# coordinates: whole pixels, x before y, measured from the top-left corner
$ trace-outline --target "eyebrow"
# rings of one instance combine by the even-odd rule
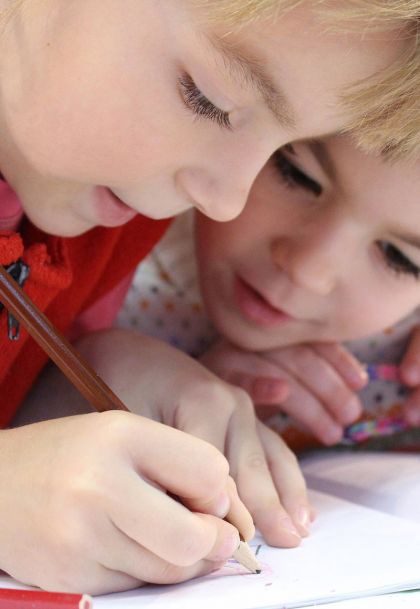
[[[205,35],[211,45],[222,57],[226,66],[235,79],[239,78],[246,85],[251,85],[262,97],[266,105],[277,120],[285,127],[293,128],[295,124],[295,120],[291,107],[284,94],[276,85],[273,80],[267,73],[263,62],[247,50],[240,48],[240,46],[212,33]]]

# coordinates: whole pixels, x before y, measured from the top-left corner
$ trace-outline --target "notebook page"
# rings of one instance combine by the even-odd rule
[[[302,459],[301,465],[309,487],[375,509],[416,521],[420,524],[420,455],[412,454],[381,452],[325,452],[320,451]]]
[[[359,597],[420,586],[420,525],[380,512],[320,493],[312,492],[311,499],[319,514],[311,536],[304,541],[301,547],[287,550],[270,548],[257,539],[251,544],[255,549],[261,544],[258,556],[263,566],[261,575],[246,574],[238,564],[228,563],[220,572],[184,584],[163,587],[151,586],[140,590],[102,597],[95,599],[95,609],[129,609],[149,607],[156,609],[221,609],[288,608],[310,606],[345,598]]]

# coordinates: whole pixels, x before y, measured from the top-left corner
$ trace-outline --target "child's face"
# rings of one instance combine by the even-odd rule
[[[337,341],[354,339],[382,330],[403,317],[420,304],[420,164],[390,164],[356,150],[349,138],[335,137],[322,142],[296,144],[276,154],[261,172],[252,188],[246,208],[237,219],[219,225],[201,216],[197,222],[197,243],[202,289],[209,314],[219,331],[234,343],[251,350],[262,350],[310,341]]]
[[[45,230],[62,235],[76,235],[98,225],[109,226],[125,224],[137,211],[156,218],[172,216],[193,205],[215,220],[233,219],[242,209],[255,176],[275,149],[290,141],[336,131],[348,118],[340,111],[340,95],[346,87],[382,69],[398,56],[398,43],[383,34],[327,34],[312,13],[309,3],[279,19],[246,26],[228,35],[220,28],[206,26],[189,0],[29,0],[13,18],[1,42],[0,169],[22,199],[25,210],[33,222]]]

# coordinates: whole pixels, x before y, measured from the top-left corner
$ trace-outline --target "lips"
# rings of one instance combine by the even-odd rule
[[[122,201],[107,188],[103,187],[97,187],[95,190],[95,208],[98,219],[98,224],[109,227],[114,227],[123,225],[133,218],[138,212],[127,205]]]
[[[234,284],[234,299],[243,316],[248,320],[261,326],[271,327],[280,325],[293,319],[290,315],[274,307],[256,290],[241,278],[236,277]]]

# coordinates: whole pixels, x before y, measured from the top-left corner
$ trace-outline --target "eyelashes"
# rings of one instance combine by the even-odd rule
[[[185,74],[179,78],[179,86],[182,98],[187,108],[193,112],[196,116],[205,118],[214,122],[222,128],[232,130],[232,126],[230,122],[229,113],[220,109],[211,102],[198,88],[191,77],[187,74]]]
[[[321,195],[323,190],[320,184],[306,174],[295,165],[279,150],[274,153],[272,158],[276,170],[280,175],[281,178],[288,187],[293,188],[299,187],[309,191],[317,197]]]
[[[416,279],[420,279],[420,268],[416,265],[397,248],[389,242],[379,241],[377,245],[388,267],[397,274],[403,274],[412,276]]]

